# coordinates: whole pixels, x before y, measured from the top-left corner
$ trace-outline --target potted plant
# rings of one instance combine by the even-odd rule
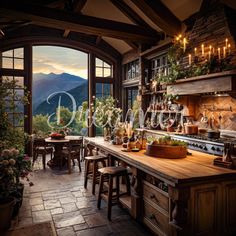
[[[14,172],[16,162],[12,156],[12,153],[7,149],[3,151],[2,152],[0,156],[0,232],[6,230],[10,227],[11,223],[12,214],[15,203],[15,199],[11,194],[16,191],[16,187],[15,170]]]
[[[119,122],[122,111],[121,109],[116,107],[116,103],[114,98],[110,96],[108,96],[108,97],[96,99],[95,119],[95,125],[98,127],[103,128],[104,139],[107,140],[111,135],[111,133],[113,129]]]

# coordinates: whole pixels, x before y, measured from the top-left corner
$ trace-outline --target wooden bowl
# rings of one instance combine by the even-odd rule
[[[179,146],[163,145],[157,144],[153,145],[147,144],[146,147],[146,155],[155,157],[171,159],[185,158],[187,154],[187,148],[184,146]]]

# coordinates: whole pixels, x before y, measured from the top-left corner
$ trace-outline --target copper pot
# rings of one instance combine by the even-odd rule
[[[188,134],[198,134],[198,126],[196,125],[190,124],[186,124],[185,127],[185,133]]]

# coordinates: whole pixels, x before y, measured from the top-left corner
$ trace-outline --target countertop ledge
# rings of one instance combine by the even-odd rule
[[[120,159],[137,168],[158,178],[162,179],[166,181],[173,186],[181,184],[185,184],[202,181],[205,181],[209,179],[213,179],[215,180],[224,178],[225,180],[229,178],[229,179],[236,178],[236,170],[233,170],[215,166],[213,165],[213,161],[216,156],[191,150],[192,155],[188,155],[186,158],[178,159],[172,159],[152,157],[145,155],[145,150],[138,152],[123,152],[121,145],[114,145],[106,141],[101,137],[95,137],[93,138],[85,138],[86,143],[90,143],[90,144],[98,147],[112,155],[116,156]]]

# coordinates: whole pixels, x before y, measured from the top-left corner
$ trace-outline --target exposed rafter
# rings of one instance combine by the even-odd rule
[[[125,15],[134,23],[138,25],[143,26],[149,28],[151,27],[136,13],[136,12],[132,10],[132,8],[127,5],[123,0],[110,0],[114,6],[115,6]]]
[[[104,36],[116,38],[125,40],[127,39],[136,41],[141,42],[152,42],[159,39],[160,35],[156,31],[152,30],[148,30],[143,27],[128,24],[89,16],[81,15],[76,14],[71,12],[67,12],[46,7],[30,4],[30,1],[22,1],[20,2],[16,0],[2,0],[0,3],[0,15],[10,19],[17,18],[31,21],[36,25],[59,29],[63,30],[68,29],[72,31]]]
[[[142,0],[132,0],[133,3],[150,19],[167,34],[172,36],[179,33],[181,30],[181,22],[160,0],[150,0],[146,1]]]
[[[66,38],[67,38],[70,32],[70,30],[66,29],[63,34],[63,37]]]
[[[73,12],[80,13],[81,13],[81,11],[85,5],[87,1],[88,0],[74,0],[73,3]]]

